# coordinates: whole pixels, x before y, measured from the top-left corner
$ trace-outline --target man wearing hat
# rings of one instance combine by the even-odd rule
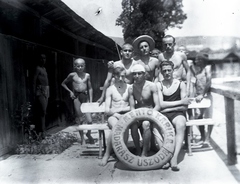
[[[157,110],[158,111],[160,110],[160,106],[159,101],[157,88],[155,83],[146,80],[145,77],[145,69],[141,64],[137,64],[133,66],[132,71],[134,82],[130,88],[129,89],[129,95],[130,95],[129,99],[131,110],[138,108],[145,107]],[[133,124],[131,127],[131,132],[132,136],[136,149],[136,153],[137,155],[146,156],[149,149],[151,138],[151,131],[152,127],[150,127],[150,122],[148,121],[143,121],[140,123],[138,122]],[[142,152],[140,146],[138,130],[139,126],[142,126],[143,132],[143,147]],[[156,141],[158,141],[157,138]]]
[[[189,87],[190,75],[189,66],[187,62],[187,58],[185,54],[183,52],[175,51],[174,50],[175,43],[175,39],[174,37],[170,35],[166,35],[163,39],[163,44],[164,52],[159,55],[159,59],[158,57],[160,63],[164,61],[172,61],[174,65],[173,78],[178,79],[182,81],[185,80],[185,75],[184,68],[186,72],[187,88],[187,93],[189,96]],[[159,74],[159,81],[163,80],[163,78],[162,74]]]
[[[133,42],[134,51],[137,55],[134,59],[145,68],[145,74],[146,80],[153,81],[154,81],[155,78],[158,77],[158,71],[159,63],[158,59],[150,56],[150,51],[152,51],[155,47],[155,42],[152,37],[151,37],[147,35],[144,35],[137,37]]]

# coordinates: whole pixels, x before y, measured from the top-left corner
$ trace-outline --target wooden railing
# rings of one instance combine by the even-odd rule
[[[240,100],[240,93],[239,89],[232,87],[226,86],[223,84],[212,84],[211,91],[212,92],[219,94],[223,96],[224,96],[225,107],[226,121],[226,127],[227,147],[227,153],[228,163],[229,165],[233,165],[237,163],[237,159],[236,142],[235,121],[235,117],[234,119],[235,114],[234,109],[234,100]]]

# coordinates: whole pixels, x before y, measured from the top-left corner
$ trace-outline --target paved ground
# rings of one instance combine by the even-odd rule
[[[240,183],[240,164],[229,166],[225,163],[227,162],[226,149],[226,134],[224,118],[224,114],[218,108],[214,108],[214,119],[217,121],[212,134],[212,143],[213,149],[199,152],[194,152],[193,156],[189,156],[185,151],[182,151],[180,156],[179,163],[181,170],[178,172],[174,172],[169,169],[168,170],[134,171],[127,168],[121,163],[113,158],[104,168],[98,165],[99,161],[96,150],[90,150],[76,143],[62,153],[61,154],[43,155],[13,155],[0,161],[0,184],[17,183],[37,183],[41,184],[50,183],[62,183],[66,184],[77,183],[96,183],[101,184],[108,183],[112,184],[119,183],[152,183],[175,184],[203,184],[207,183],[214,184],[234,184]],[[62,131],[73,132],[75,130],[74,126],[70,126]],[[96,131],[92,133],[94,137],[98,136]],[[198,137],[198,132],[196,128],[195,133]],[[240,160],[240,156],[238,154],[238,160]]]

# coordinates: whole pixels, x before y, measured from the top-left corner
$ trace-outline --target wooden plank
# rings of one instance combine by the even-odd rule
[[[209,118],[210,119],[202,119],[190,120],[186,122],[186,126],[190,126],[197,125],[195,126],[206,125],[213,125],[214,123],[213,119]]]
[[[236,147],[235,132],[235,122],[234,113],[235,115],[234,108],[234,100],[230,98],[226,97],[224,97],[225,102],[225,106],[226,122],[226,126],[227,142],[228,160],[228,164],[231,165],[233,165],[237,163]]]
[[[206,98],[202,98],[204,99],[200,102],[196,102],[194,98],[190,105],[188,105],[188,109],[199,108],[209,108],[211,105],[211,100]]]
[[[226,97],[236,100],[240,100],[240,93],[239,89],[235,87],[234,89],[234,87],[226,86],[223,84],[212,84],[211,91],[218,94],[223,95],[225,97]]]
[[[108,123],[103,123],[105,124],[89,124],[79,125],[77,128],[77,130],[108,130],[109,128],[107,124]]]
[[[82,103],[81,106],[81,112],[86,113],[94,113],[105,112],[105,103],[102,103],[99,107],[99,103],[98,102],[95,102],[91,103]]]

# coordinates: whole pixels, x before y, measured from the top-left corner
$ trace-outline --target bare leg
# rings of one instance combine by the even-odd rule
[[[38,108],[37,106],[37,111],[36,113],[38,114],[37,117],[40,121],[38,126],[37,124],[37,131],[44,139],[45,130],[46,132],[45,123],[45,119],[46,113],[48,102],[48,98],[44,97],[46,96],[41,95],[39,96],[37,96],[37,102]]]
[[[143,148],[141,156],[147,156],[147,153],[149,150],[150,143],[151,137],[150,122],[148,121],[143,121],[142,125],[143,129]]]
[[[139,157],[141,154],[140,139],[138,131],[138,123],[136,122],[132,124],[131,129],[131,133],[134,144],[136,148],[136,153]]]
[[[175,128],[176,132],[176,136],[175,140],[176,138],[175,149],[174,154],[171,160],[171,164],[172,170],[178,171],[180,169],[176,166],[178,165],[177,160],[179,153],[181,149],[183,143],[185,130],[186,128],[186,118],[184,116],[180,115],[176,117],[175,117],[172,122]]]
[[[210,139],[213,128],[213,125],[208,125],[207,133],[205,138],[205,142],[208,144],[210,144]],[[205,109],[205,113],[204,114],[205,118],[212,118],[212,114],[213,108],[211,105],[209,108]],[[208,97],[212,102],[212,95],[210,94],[209,93]]]
[[[156,140],[156,142],[158,145],[157,149],[159,149],[157,151],[162,147],[163,143],[163,138],[161,134],[161,130],[156,127],[156,125],[153,125],[153,130],[152,131],[154,136],[152,136],[154,139],[155,141],[153,142],[155,143]]]
[[[85,135],[88,137],[90,144],[94,144],[94,140],[92,136],[91,135],[91,130],[88,130],[87,134]],[[92,118],[90,113],[86,113],[87,122],[88,124],[92,124]]]
[[[202,144],[205,140],[206,139],[205,134],[205,125],[201,125],[200,127],[199,125],[200,136],[201,134],[201,139],[200,140]],[[198,119],[202,119],[203,117],[203,116],[205,109],[199,109],[200,113],[197,118]]]
[[[112,151],[112,128],[117,124],[118,120],[118,119],[113,116],[109,117],[108,120],[109,126],[111,130],[107,139],[106,151],[100,163],[98,164],[101,166],[105,166],[107,163],[109,158]]]
[[[74,107],[75,113],[77,117],[79,120],[79,122],[81,122],[81,118],[82,114],[80,110],[81,103],[77,97],[75,100],[74,98],[73,104],[74,102]],[[79,132],[81,140],[80,144],[81,143],[83,145],[87,144],[86,143],[84,137],[84,133],[82,130],[80,131]]]

